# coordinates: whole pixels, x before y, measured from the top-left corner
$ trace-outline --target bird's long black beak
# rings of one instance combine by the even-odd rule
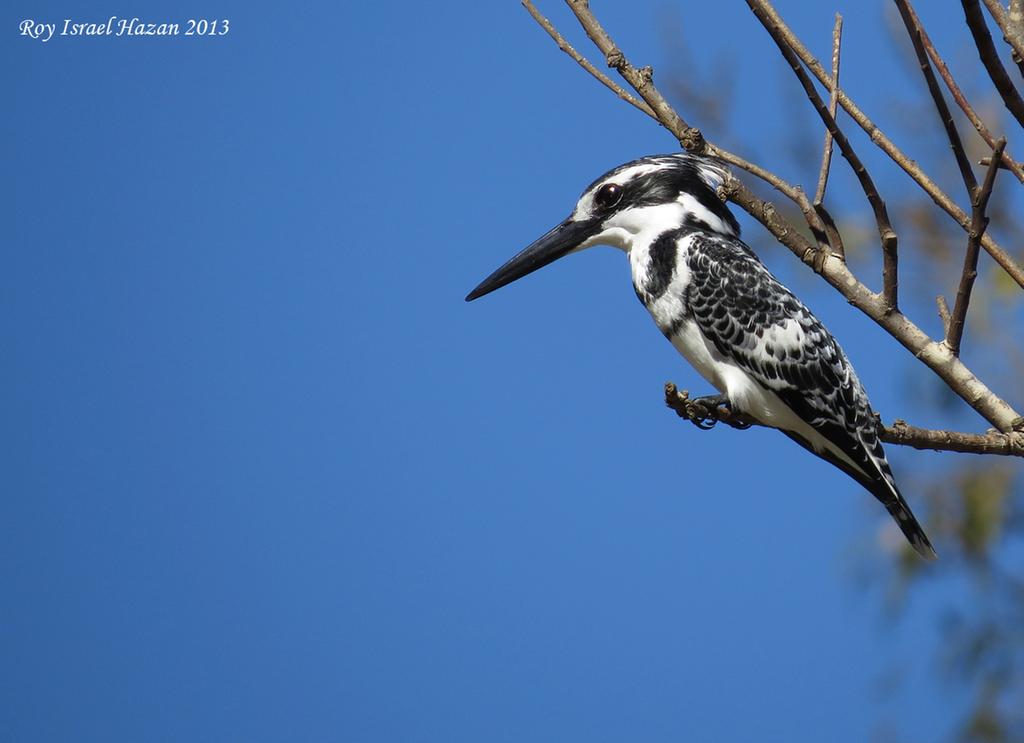
[[[494,291],[551,263],[572,251],[594,234],[600,224],[595,220],[576,221],[568,218],[520,252],[485,279],[471,292],[466,296],[466,302],[471,301]]]

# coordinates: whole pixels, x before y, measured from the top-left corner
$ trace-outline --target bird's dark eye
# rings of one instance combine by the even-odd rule
[[[594,198],[595,205],[602,209],[606,209],[615,205],[620,199],[622,195],[622,187],[614,183],[609,183],[602,186],[597,192]]]

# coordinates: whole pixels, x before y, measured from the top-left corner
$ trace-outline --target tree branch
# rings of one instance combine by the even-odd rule
[[[932,63],[945,83],[954,100],[979,134],[990,147],[994,148],[997,140],[968,101],[953,77],[947,65],[938,52],[923,26],[918,21],[917,28],[923,45]],[[1001,166],[1011,170],[1021,182],[1024,182],[1024,168],[1004,151]],[[989,164],[983,159],[982,165]]]
[[[832,40],[832,79],[833,83],[830,89],[830,98],[828,106],[829,113],[834,120],[837,115],[841,35],[843,18],[840,14],[836,12]],[[833,139],[831,131],[826,127],[824,141],[822,159],[815,195],[814,204],[819,205],[823,202],[830,168],[833,148]]]
[[[589,0],[566,0],[567,4],[578,20],[589,38],[605,56],[608,66],[614,68],[647,103],[655,113],[662,125],[675,135],[685,150],[698,154],[706,154],[706,144],[699,129],[689,126],[668,103],[653,84],[653,70],[649,67],[638,69],[632,66],[589,9]]]
[[[967,244],[962,273],[954,307],[951,315],[945,342],[954,356],[959,356],[962,336],[971,293],[976,276],[980,241],[987,227],[989,221],[985,211],[992,192],[1002,153],[1006,140],[1002,139],[998,141],[983,183],[980,187],[976,185],[972,194],[972,225]]]
[[[826,128],[824,138],[822,160],[813,206],[824,224],[828,242],[837,258],[845,261],[845,250],[841,236],[832,216],[825,208],[824,199],[831,163],[833,150],[833,134]],[[842,23],[842,16],[836,13],[833,35],[832,60],[832,76],[835,83],[830,92],[829,113],[835,119],[838,108],[838,88]]]
[[[918,17],[910,4],[909,0],[895,0],[898,9],[912,43],[917,59],[928,89],[948,139],[969,196],[977,190],[977,182],[951,112],[946,103],[937,79],[932,69],[923,40],[923,29]]]
[[[897,310],[898,268],[897,235],[890,222],[885,204],[867,170],[817,92],[812,81],[804,70],[797,55],[789,45],[785,36],[771,23],[761,9],[759,0],[747,0],[748,5],[772,37],[804,89],[805,93],[853,170],[873,210],[883,250],[883,286],[882,297],[889,311]],[[837,81],[833,79],[832,91],[837,90]]]
[[[885,443],[907,446],[917,449],[979,454],[991,454],[1024,457],[1024,435],[1019,431],[1004,433],[993,431],[981,434],[919,428],[897,418],[889,428],[878,421],[878,437]],[[689,421],[702,430],[709,430],[718,422],[740,429],[763,425],[754,419],[724,407],[711,408],[693,401],[686,390],[680,392],[674,383],[667,382],[664,389],[666,405],[677,413],[679,417]]]
[[[967,232],[970,228],[970,217],[952,201],[917,164],[914,160],[901,151],[843,91],[839,89],[839,104],[882,151],[918,184],[938,206],[955,220]],[[788,44],[817,79],[827,88],[831,89],[833,81],[817,60],[791,31],[768,0],[758,0],[758,4],[772,25],[785,35]],[[1020,286],[1024,289],[1024,271],[1005,250],[1000,247],[987,233],[982,240],[982,246],[1011,277]]]
[[[1024,38],[1024,25],[1019,17],[1014,23],[1013,12],[1013,6],[1011,2],[1011,12],[1007,13],[998,0],[984,0],[986,6],[998,26],[1003,33],[1004,40],[1012,47],[1014,60],[1020,69],[1022,74],[1024,74]]]
[[[950,322],[950,310],[944,296],[940,294],[936,298],[937,309],[942,325],[944,337],[949,334]]]
[[[989,76],[1000,95],[1007,109],[1017,120],[1020,125],[1024,127],[1024,101],[1014,86],[1000,60],[980,7],[978,0],[961,0],[967,24],[975,43],[980,58]]]
[[[658,118],[648,105],[632,96],[595,67],[561,36],[547,18],[540,14],[530,0],[521,0],[523,6],[535,20],[549,35],[561,50],[567,54],[595,78],[611,90],[621,99],[629,103],[654,119]]]

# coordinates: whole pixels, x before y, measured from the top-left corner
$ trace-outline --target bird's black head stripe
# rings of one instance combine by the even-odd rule
[[[650,158],[625,164],[609,172],[587,187],[587,192],[625,170],[648,161],[653,161],[660,167],[632,178],[622,184],[623,191],[621,196],[613,206],[606,210],[610,213],[636,207],[652,206],[673,201],[683,192],[690,195],[731,229],[738,236],[741,228],[735,218],[704,178],[694,160],[678,156],[666,156],[662,158]],[[693,229],[711,230],[709,225],[693,216],[689,226]]]

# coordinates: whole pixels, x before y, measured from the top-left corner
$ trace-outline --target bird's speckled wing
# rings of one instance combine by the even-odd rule
[[[755,381],[774,392],[803,419],[844,451],[861,449],[858,438],[873,427],[868,399],[848,360],[836,341],[813,314],[763,266],[754,254],[739,241],[699,234],[692,236],[687,261],[691,276],[686,304],[699,328],[721,353],[742,367]]]
[[[686,259],[691,275],[685,303],[699,329],[721,354],[741,367],[757,383],[776,394],[792,411],[857,464],[856,470],[829,452],[816,452],[857,480],[884,503],[919,551],[934,554],[897,488],[878,435],[866,393],[844,353],[830,333],[799,299],[770,274],[753,252],[740,241],[700,232],[692,237]],[[813,451],[811,445],[789,430],[785,433]]]

